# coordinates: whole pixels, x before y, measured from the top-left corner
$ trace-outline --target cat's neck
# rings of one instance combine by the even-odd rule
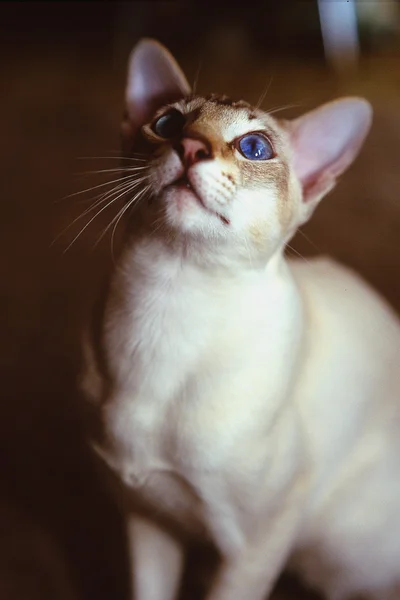
[[[124,423],[126,419],[125,407],[131,407],[133,397],[136,411],[157,412],[179,399],[183,383],[191,381],[203,399],[203,385],[214,390],[226,387],[232,379],[227,374],[238,368],[237,376],[244,387],[246,381],[258,381],[258,397],[253,401],[265,403],[270,408],[264,413],[266,421],[272,420],[287,392],[299,355],[299,346],[303,330],[302,303],[288,264],[281,253],[276,253],[262,269],[238,269],[236,273],[203,268],[184,259],[180,253],[168,252],[153,240],[146,243],[142,241],[127,248],[115,273],[106,316],[103,341],[106,352],[107,367],[115,386],[112,398],[117,398],[115,417]],[[203,401],[212,403],[216,400],[207,393]],[[228,396],[235,395],[236,389],[228,390]]]
[[[257,278],[269,279],[287,272],[287,267],[284,255],[284,245],[276,249],[274,253],[266,259],[252,255],[249,248],[232,247],[232,244],[224,244],[223,240],[215,240],[215,247],[205,246],[204,240],[198,240],[180,235],[149,235],[145,232],[139,231],[127,238],[119,263],[119,268],[129,280],[133,280],[133,273],[139,271],[146,279],[151,280],[157,272],[160,277],[160,281],[190,271],[203,280],[226,282],[253,280]]]
[[[198,328],[205,327],[214,319],[214,326],[218,328],[218,323],[234,323],[239,319],[253,324],[258,319],[266,331],[270,320],[274,330],[278,319],[286,329],[286,323],[297,318],[300,303],[299,294],[288,264],[282,252],[276,252],[264,266],[237,264],[234,269],[231,262],[226,268],[223,263],[207,264],[198,260],[190,260],[184,252],[166,246],[158,240],[141,239],[126,247],[114,275],[108,306],[109,311],[115,315],[121,314],[120,306],[124,315],[124,327],[139,329],[152,318],[159,319],[160,314],[168,315],[159,328],[166,335],[173,334],[183,312],[191,324],[196,323]]]

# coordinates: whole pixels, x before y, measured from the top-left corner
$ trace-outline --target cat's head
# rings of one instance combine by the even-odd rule
[[[322,197],[333,188],[338,177],[354,160],[370,128],[372,111],[367,101],[357,98],[343,98],[327,104],[292,121],[278,119],[244,102],[213,95],[208,97],[192,95],[189,84],[176,62],[166,49],[153,40],[143,39],[134,49],[130,58],[126,96],[126,116],[123,126],[124,147],[128,155],[139,151],[148,163],[146,186],[152,201],[143,203],[149,219],[158,229],[193,242],[207,245],[210,251],[224,250],[264,261],[293,235],[297,227],[307,220]]]

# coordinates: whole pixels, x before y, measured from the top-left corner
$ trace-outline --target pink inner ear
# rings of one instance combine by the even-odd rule
[[[150,39],[144,39],[134,48],[129,61],[128,81],[126,91],[126,106],[131,121],[138,127],[147,122],[158,108],[164,104],[175,101],[190,93],[190,87],[183,73],[170,53],[159,43]]]
[[[369,103],[362,99],[354,98],[345,98],[325,105],[293,121],[290,126],[290,134],[293,153],[293,165],[296,173],[304,189],[314,185],[318,180],[325,180],[327,185],[337,177],[352,163],[361,147],[371,125],[372,111]]]

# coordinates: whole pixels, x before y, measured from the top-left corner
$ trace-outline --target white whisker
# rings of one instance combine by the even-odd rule
[[[163,225],[164,220],[162,216],[159,216],[152,224],[152,225],[151,235],[153,235],[161,229]]]
[[[118,193],[124,190],[126,190],[127,193],[142,183],[142,180],[133,182],[129,181],[120,184],[112,189],[100,194],[99,196],[95,197],[95,202],[87,209],[80,216],[84,216],[89,212],[94,209],[109,198]]]
[[[120,177],[120,178],[108,181],[73,193],[66,196],[64,196],[62,200],[86,193],[105,186],[110,185],[128,180],[132,181],[136,175],[132,174],[133,175],[127,176],[125,175]],[[141,179],[140,180],[143,180],[143,176]],[[145,175],[144,177],[147,178]],[[139,179],[137,179],[138,182],[139,180]]]
[[[111,253],[113,262],[115,265],[114,246],[114,238],[118,224],[123,216],[131,207],[135,203],[136,205],[141,198],[149,191],[150,187],[151,186],[147,186],[127,203],[126,207],[124,207],[113,228],[111,239]]]
[[[244,242],[245,247],[247,252],[249,261],[251,268],[253,268],[253,264],[250,250],[246,236],[242,236],[244,237],[242,238]]]
[[[146,166],[137,166],[133,167],[129,166],[120,166],[122,167],[106,169],[94,170],[84,172],[84,175],[90,174],[94,174],[109,173],[114,172],[129,173],[139,171],[143,171],[149,168]]]
[[[301,235],[308,241],[313,248],[319,252],[321,252],[321,249],[305,234],[300,228],[297,230],[300,235]]]
[[[293,108],[297,108],[303,106],[300,104],[290,104],[274,108],[265,112],[270,115],[277,113],[281,111],[287,110]]]
[[[96,197],[96,201],[91,204],[91,206],[86,209],[75,218],[57,235],[51,243],[49,247],[52,247],[58,239],[68,231],[77,221],[85,216],[90,212],[98,207],[108,199],[125,187],[128,188],[127,183],[126,186],[118,186],[112,190],[102,194]]]
[[[294,253],[308,264],[310,264],[310,262],[299,252],[289,244],[286,244],[286,247],[293,251]]]
[[[81,230],[74,238],[64,251],[64,253],[68,251],[69,249],[73,244],[93,221],[95,219],[108,207],[112,205],[116,201],[127,193],[127,190],[126,190],[120,194],[116,197],[111,200],[96,213]]]
[[[84,203],[93,202],[87,210],[87,213],[107,198],[112,196],[113,194],[123,190],[123,189],[127,189],[133,186],[140,185],[144,179],[135,180],[134,182],[127,178],[127,181],[124,181],[119,184],[111,189],[101,193],[96,196],[89,198],[90,199],[81,200],[80,203]]]
[[[123,207],[119,210],[117,214],[112,220],[106,227],[101,234],[97,240],[94,247],[96,247],[100,242],[109,229],[120,215],[122,211],[123,215],[127,209],[131,207],[142,194],[143,191],[147,191],[150,187],[149,185],[145,186],[144,190],[139,191],[136,196],[135,196]],[[125,195],[129,193],[137,186],[133,186],[125,191]]]
[[[269,82],[262,93],[255,107],[257,109],[259,109],[265,98],[270,88],[271,84],[273,80],[273,76],[271,76]]]
[[[194,96],[195,95],[199,79],[200,72],[202,67],[202,64],[200,60],[198,66],[196,73],[192,88],[192,92]]]
[[[129,157],[125,156],[88,156],[78,157],[75,159],[80,160],[119,160],[143,162],[148,162],[148,158],[147,157],[146,159],[144,154],[136,154],[138,155],[133,154],[133,155]]]

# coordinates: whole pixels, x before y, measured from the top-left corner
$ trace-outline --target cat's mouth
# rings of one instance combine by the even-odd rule
[[[190,191],[195,197],[202,206],[207,210],[207,208],[204,203],[200,196],[197,193],[191,184],[186,174],[185,174],[176,180],[169,186],[180,189],[186,189]]]
[[[204,204],[203,200],[196,191],[190,182],[188,177],[186,173],[168,185],[167,187],[172,187],[176,189],[187,190],[192,193],[201,206],[206,210],[208,210],[207,206]]]
[[[167,186],[167,188],[171,188],[184,190],[188,190],[202,207],[205,210],[217,216],[225,225],[229,225],[230,223],[229,219],[223,215],[210,209],[205,203],[201,197],[196,191],[189,180],[186,173],[180,177],[176,180]]]

